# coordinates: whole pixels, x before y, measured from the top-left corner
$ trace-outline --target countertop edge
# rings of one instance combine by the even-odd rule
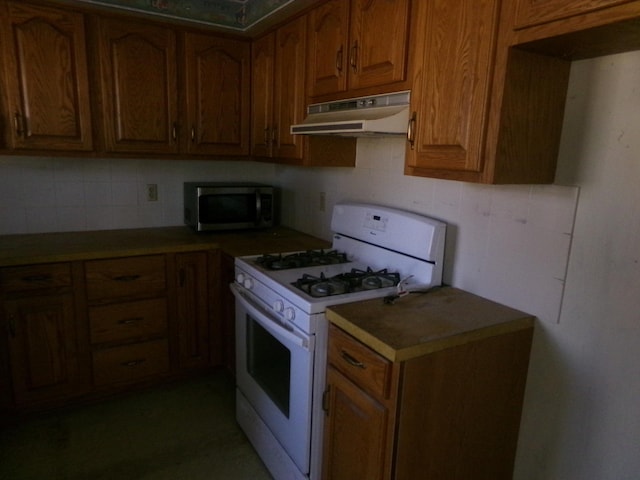
[[[516,332],[534,327],[535,317],[527,315],[520,318],[497,324],[454,334],[436,339],[430,340],[400,349],[395,348],[389,345],[383,340],[359,327],[344,317],[329,309],[326,313],[327,320],[345,331],[364,344],[390,361],[399,362],[413,359],[428,354],[498,335]]]

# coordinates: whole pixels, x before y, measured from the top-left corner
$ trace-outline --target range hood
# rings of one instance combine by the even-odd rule
[[[349,99],[323,103],[312,104],[307,107],[307,116],[303,122],[290,127],[290,134],[315,135],[368,136],[406,135],[409,118],[409,107],[410,91],[403,91],[394,93]]]

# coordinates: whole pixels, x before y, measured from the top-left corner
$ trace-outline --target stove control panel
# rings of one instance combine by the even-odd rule
[[[386,231],[389,218],[386,216],[377,213],[367,212],[364,224],[366,228],[383,232]]]

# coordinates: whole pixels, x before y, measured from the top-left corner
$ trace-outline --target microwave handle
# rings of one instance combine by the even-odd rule
[[[256,215],[255,224],[258,225],[260,224],[262,217],[262,209],[261,198],[261,194],[259,189],[256,189],[255,193],[256,207]]]

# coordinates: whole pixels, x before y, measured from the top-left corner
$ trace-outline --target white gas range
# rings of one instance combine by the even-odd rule
[[[328,326],[324,313],[328,306],[379,297],[393,299],[413,291],[424,291],[441,284],[446,226],[442,222],[412,213],[381,206],[353,203],[335,205],[331,226],[334,236],[331,250],[243,257],[236,259],[236,282],[230,286],[236,298],[236,346],[237,420],[276,480],[291,479],[320,479],[323,416],[321,402],[325,384],[326,355]]]

